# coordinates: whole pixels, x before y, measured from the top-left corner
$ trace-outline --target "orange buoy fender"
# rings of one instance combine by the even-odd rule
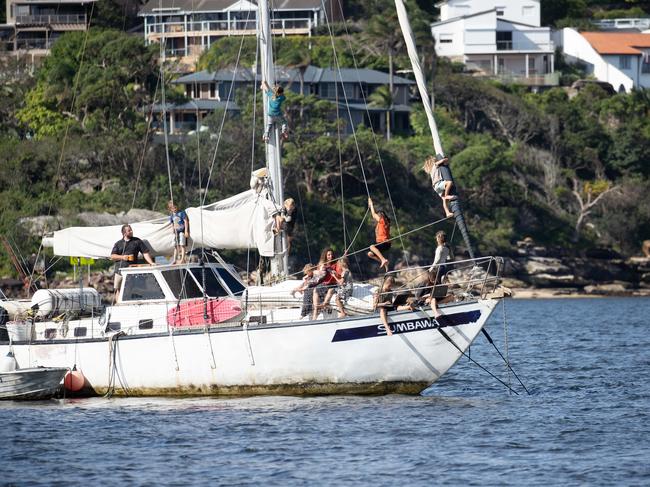
[[[66,375],[64,379],[64,385],[65,389],[71,392],[78,392],[84,387],[85,383],[85,377],[80,371],[76,370],[70,370]]]

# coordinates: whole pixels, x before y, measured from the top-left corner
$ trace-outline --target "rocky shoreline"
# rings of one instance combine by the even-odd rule
[[[596,297],[603,296],[650,296],[650,257],[633,257],[625,258],[608,249],[594,249],[585,252],[584,256],[579,257],[564,255],[561,249],[548,249],[542,246],[536,246],[530,240],[518,242],[516,256],[504,258],[503,284],[513,290],[513,297],[526,298]]]

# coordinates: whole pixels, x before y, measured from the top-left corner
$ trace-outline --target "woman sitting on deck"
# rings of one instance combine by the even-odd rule
[[[338,267],[334,252],[331,248],[326,248],[321,254],[318,266],[318,272],[325,276],[315,288],[313,294],[313,311],[312,318],[316,320],[319,310],[323,309],[328,306],[337,286],[337,279],[340,278]]]

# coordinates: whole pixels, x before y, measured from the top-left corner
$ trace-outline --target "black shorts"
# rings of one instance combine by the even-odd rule
[[[391,248],[391,242],[389,241],[385,241],[380,243],[375,243],[374,245],[379,251],[383,253]]]

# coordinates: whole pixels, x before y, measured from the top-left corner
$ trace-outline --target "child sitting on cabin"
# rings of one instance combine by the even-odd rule
[[[324,274],[317,274],[315,265],[310,264],[306,264],[303,269],[304,276],[301,285],[291,291],[291,296],[295,298],[295,293],[299,292],[303,294],[303,300],[300,317],[301,319],[307,316],[311,316],[313,307],[313,288],[317,285],[324,276]]]
[[[268,143],[270,138],[270,133],[274,124],[279,123],[281,124],[281,135],[283,140],[288,140],[288,126],[282,111],[282,104],[285,102],[286,98],[283,93],[283,88],[277,84],[272,90],[265,79],[261,85],[262,90],[264,91],[269,99],[268,111],[269,119],[265,132],[263,136],[263,141]]]
[[[457,198],[453,181],[451,177],[451,173],[448,167],[448,157],[442,157],[439,159],[435,156],[430,156],[425,160],[423,168],[425,172],[431,176],[432,184],[434,191],[442,198],[443,206],[447,219],[455,214],[449,209],[448,202]]]
[[[336,279],[337,283],[336,294],[336,303],[339,311],[338,316],[340,318],[347,316],[347,314],[344,309],[344,305],[351,296],[353,289],[353,283],[351,271],[349,269],[348,261],[346,257],[342,257],[339,261],[338,267],[339,275]]]
[[[179,210],[176,204],[171,199],[167,206],[170,213],[169,221],[172,225],[172,231],[174,235],[174,241],[175,245],[173,259],[173,264],[179,264],[184,262],[186,253],[186,246],[190,235],[189,222],[189,218],[184,210]]]

